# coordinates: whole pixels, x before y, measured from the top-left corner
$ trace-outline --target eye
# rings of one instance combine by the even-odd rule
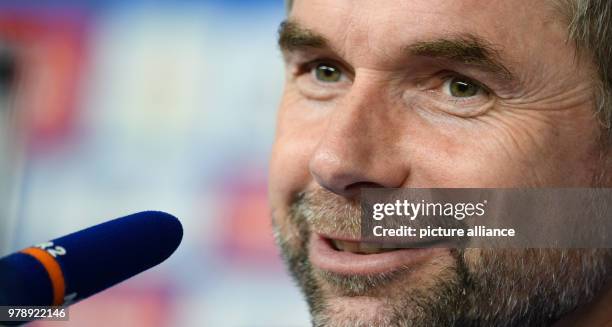
[[[344,65],[336,60],[323,58],[314,58],[314,60],[298,63],[293,72],[294,81],[297,88],[304,98],[320,101],[327,101],[335,98],[350,89],[351,83],[351,71],[346,69]]]
[[[409,107],[421,109],[425,112],[441,113],[464,118],[475,117],[484,114],[494,105],[497,98],[494,92],[484,84],[471,78],[452,71],[441,71],[432,76],[426,76],[422,79],[416,81],[416,87],[412,88],[407,88],[403,95],[404,99]]]
[[[473,97],[480,94],[486,91],[478,84],[466,78],[460,77],[453,77],[446,80],[443,85],[443,91],[448,95],[458,98],[466,98]]]
[[[320,63],[313,69],[313,73],[316,79],[322,82],[327,83],[333,83],[341,81],[342,77],[342,73],[341,69],[333,65],[328,64],[324,63]]]

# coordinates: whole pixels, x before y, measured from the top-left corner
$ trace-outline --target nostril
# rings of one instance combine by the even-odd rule
[[[383,188],[384,186],[380,184],[373,182],[357,182],[348,186],[347,189],[352,188],[359,188],[357,189],[366,188]]]
[[[360,193],[361,189],[366,188],[383,188],[384,186],[380,184],[372,182],[357,182],[349,185],[345,188],[344,192],[351,197],[355,197],[360,195]]]

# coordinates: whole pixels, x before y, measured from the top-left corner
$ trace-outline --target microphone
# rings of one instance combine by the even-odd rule
[[[25,249],[0,259],[0,306],[67,306],[91,296],[146,270],[155,266],[167,259],[177,248],[182,240],[183,232],[182,226],[178,219],[168,213],[153,211],[146,211],[109,221],[54,240]]]

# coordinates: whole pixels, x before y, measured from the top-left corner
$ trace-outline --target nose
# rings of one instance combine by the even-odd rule
[[[389,108],[382,92],[376,90],[376,85],[359,85],[356,79],[350,90],[329,112],[326,120],[327,126],[311,158],[309,165],[310,172],[316,182],[322,187],[341,196],[349,198],[357,196],[362,187],[401,187],[408,176],[409,171],[406,158],[402,156],[399,146],[399,135],[394,129]]]

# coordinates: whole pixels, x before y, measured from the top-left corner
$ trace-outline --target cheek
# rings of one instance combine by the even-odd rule
[[[434,187],[469,187],[481,188],[486,187],[513,187],[527,179],[527,172],[518,162],[519,153],[513,149],[492,132],[490,126],[480,126],[476,123],[444,124],[437,123],[433,124],[424,123],[417,127],[411,129],[410,135],[406,135],[401,147],[401,151],[409,162],[410,172],[405,187],[429,188]]]
[[[277,130],[270,163],[269,180],[269,193],[272,210],[278,211],[279,216],[284,216],[297,194],[305,190],[313,180],[309,170],[309,162],[316,147],[318,140],[316,136],[321,134],[319,130],[322,123],[314,124],[309,120],[305,120],[298,113],[299,109],[295,109],[296,103],[286,97],[281,104],[277,120]]]
[[[403,146],[405,155],[412,157],[410,187],[506,187],[584,185],[589,182],[587,174],[588,170],[584,163],[588,161],[588,143],[586,137],[582,146],[576,144],[580,138],[573,134],[560,135],[557,126],[544,119],[530,116],[492,115],[455,124],[437,122],[415,130],[419,131],[408,138]],[[575,172],[569,176],[569,171],[579,170],[580,173]],[[567,142],[568,137],[573,142]]]
[[[529,180],[529,173],[511,161],[507,161],[506,157],[495,152],[474,151],[475,148],[458,146],[451,153],[440,150],[429,157],[413,163],[410,183],[409,187],[418,187],[429,188],[433,187],[452,188],[480,188],[503,187],[517,187]],[[432,146],[428,151],[437,151]]]
[[[306,148],[307,144],[299,144],[304,142],[299,140],[278,138],[275,143],[272,153],[270,168],[269,188],[273,209],[277,206],[286,206],[290,205],[293,198],[296,194],[304,190],[310,181],[311,177],[308,168],[309,154]]]
[[[597,162],[596,157],[598,152],[597,139],[597,125],[590,115],[580,115],[578,107],[574,112],[549,112],[534,110],[506,111],[499,110],[493,115],[487,117],[486,125],[490,126],[487,137],[490,141],[482,151],[491,154],[494,161],[505,165],[509,170],[525,179],[518,186],[537,186],[558,187],[587,186],[591,183],[593,165]]]

